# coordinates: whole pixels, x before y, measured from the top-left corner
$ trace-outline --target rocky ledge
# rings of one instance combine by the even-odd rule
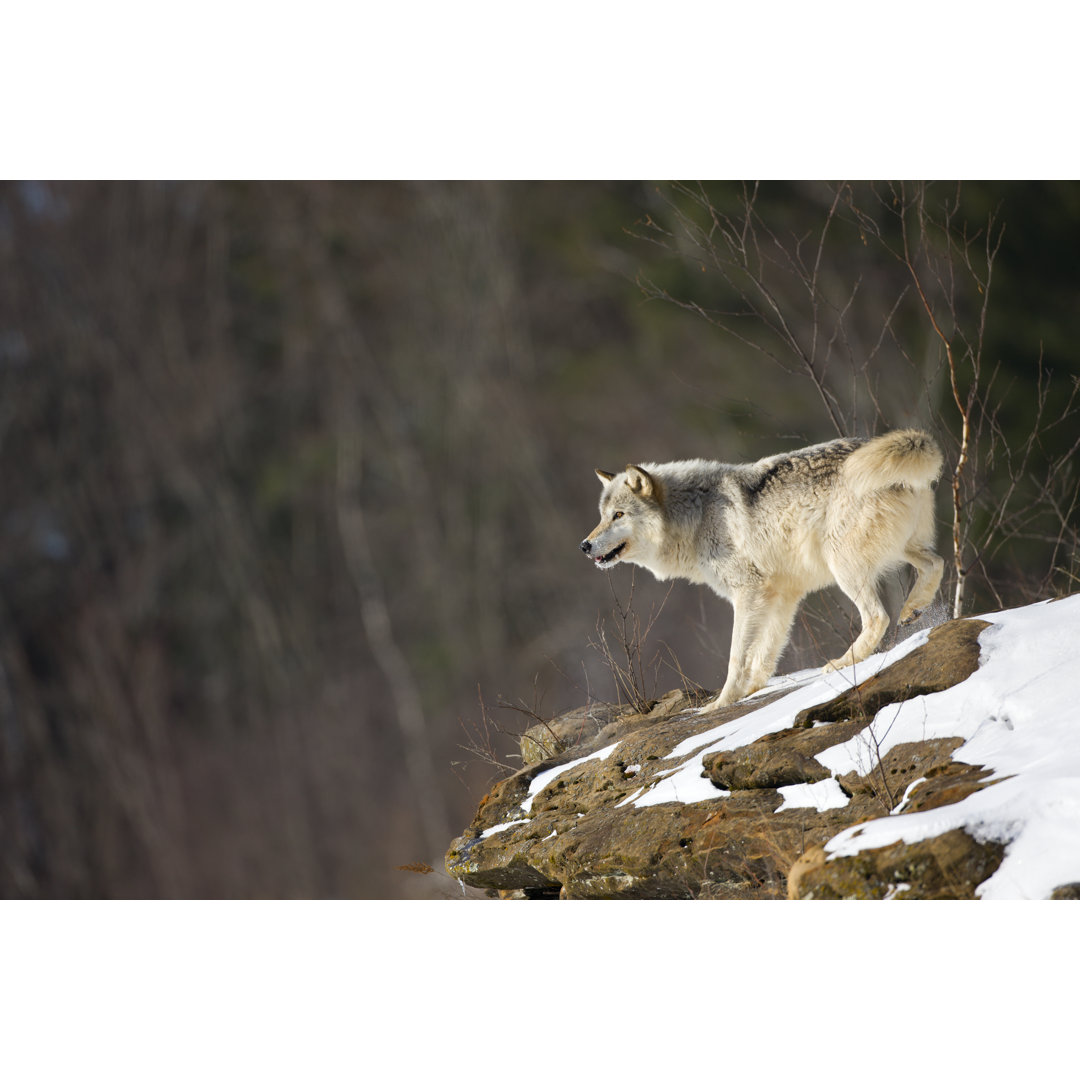
[[[893,744],[871,726],[876,717],[963,683],[980,667],[980,636],[991,623],[963,618],[924,632],[883,658],[878,671],[858,682],[813,674],[777,679],[756,696],[722,710],[701,712],[701,701],[678,689],[643,709],[598,704],[534,725],[520,737],[525,767],[501,781],[482,800],[472,824],[452,845],[445,859],[448,873],[468,885],[519,898],[969,898],[1000,867],[1010,836],[966,823],[964,816],[917,836],[869,847],[826,848],[841,833],[858,838],[858,826],[957,804],[1005,778],[988,767],[953,758],[964,737],[932,737]],[[1065,897],[1078,888],[1066,878],[1057,894]]]

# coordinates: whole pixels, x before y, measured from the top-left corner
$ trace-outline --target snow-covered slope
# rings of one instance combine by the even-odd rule
[[[995,782],[958,803],[919,813],[903,813],[904,801],[889,816],[845,830],[825,846],[829,856],[849,855],[902,840],[911,843],[961,827],[979,840],[995,840],[1007,846],[1001,867],[977,891],[982,898],[1042,898],[1060,884],[1080,879],[1080,597],[1076,596],[979,617],[993,625],[980,634],[980,667],[970,678],[945,691],[888,705],[858,737],[819,753],[816,759],[838,776],[854,770],[865,776],[877,760],[897,744],[957,736],[965,740],[953,759],[990,768]],[[886,653],[871,658],[861,668],[810,680],[787,696],[741,718],[688,740],[669,755],[673,760],[700,749],[633,802],[637,805],[677,802],[691,803],[725,796],[700,774],[704,754],[746,746],[767,733],[789,727],[796,712],[830,698],[850,684],[886,667],[927,640],[925,630]],[[833,779],[785,790],[786,805],[831,805],[844,797]],[[770,687],[806,678],[809,673],[775,679]]]
[[[980,634],[980,667],[967,680],[943,692],[885,707],[871,725],[884,753],[896,743],[941,737],[964,737],[965,743],[952,754],[955,760],[987,766],[999,782],[986,787],[957,804],[915,814],[894,814],[838,835],[825,847],[828,854],[848,854],[900,840],[911,842],[961,827],[977,838],[1005,843],[1007,855],[998,870],[976,890],[981,899],[1044,898],[1059,884],[1080,880],[1080,595],[981,617],[995,625]],[[845,744],[820,754],[819,761],[835,771],[845,772],[860,755],[860,747]]]

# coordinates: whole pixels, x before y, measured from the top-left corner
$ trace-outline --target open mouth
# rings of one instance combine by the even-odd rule
[[[594,561],[597,566],[601,567],[609,565],[617,559],[626,546],[626,542],[623,542],[605,555],[594,557]]]

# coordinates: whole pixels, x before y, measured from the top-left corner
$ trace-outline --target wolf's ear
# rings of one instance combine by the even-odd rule
[[[597,468],[595,471],[598,476],[605,486],[613,480],[615,474]]]
[[[627,476],[627,484],[635,495],[645,498],[654,495],[656,485],[650,474],[640,467],[628,464],[626,468]]]

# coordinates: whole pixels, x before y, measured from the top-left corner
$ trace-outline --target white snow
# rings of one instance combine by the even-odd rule
[[[966,742],[952,754],[954,760],[986,766],[1000,782],[984,788],[959,803],[916,814],[893,815],[844,831],[825,846],[830,855],[844,855],[902,840],[911,843],[961,826],[978,839],[993,839],[1008,845],[1002,866],[977,891],[982,898],[1044,898],[1055,886],[1080,880],[1080,679],[1076,641],[1080,626],[1080,595],[981,617],[996,625],[982,633],[980,668],[965,681],[945,691],[882,709],[872,723],[883,753],[898,743],[926,738],[959,736]],[[817,759],[834,771],[844,771],[866,754],[852,742],[820,754]]]
[[[1043,898],[1056,886],[1080,880],[1080,599],[1079,595],[979,617],[993,624],[980,635],[980,669],[954,688],[884,707],[861,735],[816,756],[836,777],[854,769],[865,775],[893,745],[933,738],[958,737],[966,741],[952,754],[954,760],[985,766],[998,781],[959,803],[916,814],[894,814],[843,831],[825,847],[830,856],[845,855],[902,840],[913,843],[961,826],[978,839],[993,839],[1008,845],[1000,869],[978,889],[983,898]],[[770,687],[795,682],[796,689],[779,701],[684,741],[668,755],[674,767],[650,788],[626,801],[640,807],[670,802],[692,803],[726,796],[700,775],[705,754],[745,746],[766,734],[790,727],[798,711],[828,700],[852,684],[889,665],[927,640],[927,629],[852,669],[807,680],[806,673],[774,679]],[[782,788],[783,810],[798,806],[836,807],[844,797],[834,778],[817,783]]]
[[[834,808],[842,808],[850,801],[835,778],[830,778],[814,783],[805,783],[777,788],[784,801],[775,812],[796,808],[814,808],[819,811]]]
[[[528,822],[531,819],[524,818],[498,824],[490,827],[481,833],[480,839],[485,839],[498,833]]]

